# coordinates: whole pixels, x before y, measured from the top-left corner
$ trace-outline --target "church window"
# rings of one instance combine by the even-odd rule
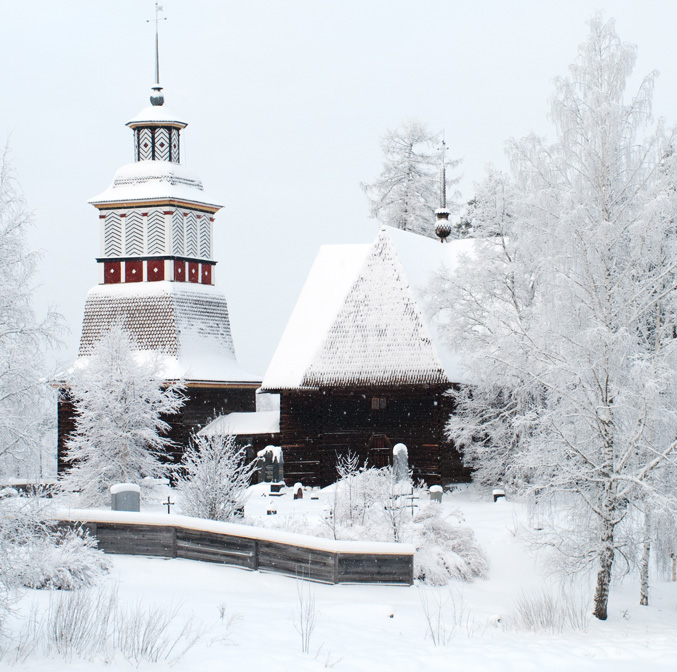
[[[387,403],[385,397],[371,397],[371,410],[385,410]]]

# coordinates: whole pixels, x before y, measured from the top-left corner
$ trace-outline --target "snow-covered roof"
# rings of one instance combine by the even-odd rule
[[[134,338],[139,350],[164,353],[161,376],[166,379],[183,379],[189,382],[254,383],[260,382],[260,377],[242,369],[236,359],[233,345],[225,296],[215,286],[186,283],[164,282],[126,283],[94,286],[89,292],[86,301],[79,355],[80,359],[87,357],[100,337],[115,324],[120,323]]]
[[[221,435],[245,436],[265,434],[277,434],[280,430],[280,414],[278,409],[277,411],[235,412],[220,416],[203,428],[198,434],[208,436]]]
[[[451,241],[442,245],[437,240],[390,228],[383,228],[372,245],[335,245],[321,248],[264,378],[263,390],[310,389],[326,386],[363,386],[409,384],[446,384],[452,382],[466,382],[465,374],[457,356],[443,340],[443,327],[424,314],[419,304],[434,273],[444,267],[454,270],[460,255],[473,252],[473,242],[468,240]]]
[[[152,201],[179,201],[209,206],[218,209],[222,207],[217,201],[204,192],[202,183],[196,175],[179,163],[156,160],[128,163],[117,170],[112,185],[102,193],[90,199],[89,203],[96,206],[123,202]]]
[[[164,105],[149,106],[145,107],[136,115],[125,124],[128,126],[133,127],[147,124],[152,125],[161,124],[174,125],[183,128],[187,126],[187,122],[183,121]]]

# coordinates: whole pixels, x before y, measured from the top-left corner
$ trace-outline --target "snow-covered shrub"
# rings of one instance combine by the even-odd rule
[[[221,521],[227,521],[242,515],[247,497],[247,490],[256,466],[255,462],[248,462],[246,448],[239,446],[233,436],[213,435],[209,436],[195,435],[186,450],[178,474],[178,488],[181,495],[180,506],[182,512],[190,516]]]
[[[97,589],[55,594],[50,602],[39,644],[46,655],[57,653],[68,662],[75,657],[88,660],[102,659],[108,662],[118,653],[138,666],[142,662],[163,662],[172,664],[197,642],[199,635],[193,625],[190,617],[177,623],[178,608],[159,605],[147,607],[139,603],[127,610],[120,605],[116,589],[106,590]]]
[[[49,531],[46,535],[37,537],[27,544],[15,548],[15,560],[20,568],[18,578],[22,585],[30,588],[71,590],[92,586],[110,568],[110,563],[103,553],[96,548],[96,540],[81,530],[64,529],[56,531]]]
[[[0,580],[7,594],[21,586],[36,588],[65,589],[69,590],[93,585],[110,566],[102,551],[96,549],[95,540],[81,530],[59,529],[50,523],[50,515],[48,504],[36,497],[20,498],[0,503]]]
[[[589,600],[585,599],[571,591],[561,591],[559,595],[545,590],[528,593],[524,593],[516,600],[514,610],[505,620],[507,628],[518,630],[524,630],[534,632],[547,632],[560,635],[566,628],[577,631],[586,631],[591,614]]]
[[[473,531],[469,527],[461,525],[462,519],[460,513],[450,514],[445,517],[439,504],[430,504],[419,511],[414,518],[411,530],[416,552],[414,559],[414,577],[430,585],[445,585],[452,579],[468,581],[485,575],[488,568],[488,561],[480,546],[476,542]],[[457,519],[455,524],[448,519],[453,515]]]

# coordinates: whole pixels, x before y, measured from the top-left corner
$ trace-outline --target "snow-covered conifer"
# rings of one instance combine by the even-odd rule
[[[378,219],[382,224],[434,237],[435,209],[440,208],[440,171],[442,163],[442,139],[440,134],[432,133],[422,122],[410,120],[393,130],[388,130],[380,143],[385,158],[382,173],[374,182],[361,185],[369,200],[371,216]],[[450,171],[458,167],[462,161],[444,159],[446,168],[446,180],[445,189],[459,183],[460,177],[450,177]],[[447,198],[447,205],[452,211],[458,208]]]
[[[142,486],[142,493],[149,489],[143,479],[162,477],[166,470],[160,459],[162,450],[171,443],[165,434],[169,427],[163,417],[176,413],[183,405],[180,382],[164,382],[158,377],[161,354],[136,350],[128,333],[117,324],[96,343],[91,356],[79,360],[67,383],[76,413],[76,429],[67,441],[67,459],[72,465],[63,480],[63,487],[77,494],[81,506],[102,505],[110,501],[109,486],[122,482],[133,482]]]
[[[184,454],[183,460],[178,471],[178,487],[181,494],[181,510],[185,515],[220,521],[227,521],[241,515],[247,496],[247,490],[256,467],[256,461],[248,462],[246,447],[238,445],[233,436],[211,435],[212,436],[196,435],[192,439]]]

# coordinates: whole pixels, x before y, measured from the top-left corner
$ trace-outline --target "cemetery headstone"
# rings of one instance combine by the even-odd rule
[[[393,447],[393,470],[395,481],[398,482],[408,480],[409,476],[408,457],[408,450],[405,444],[399,443]]]
[[[127,483],[122,483],[110,486],[111,498],[111,510],[116,511],[127,511],[140,512],[140,488],[137,484]]]

